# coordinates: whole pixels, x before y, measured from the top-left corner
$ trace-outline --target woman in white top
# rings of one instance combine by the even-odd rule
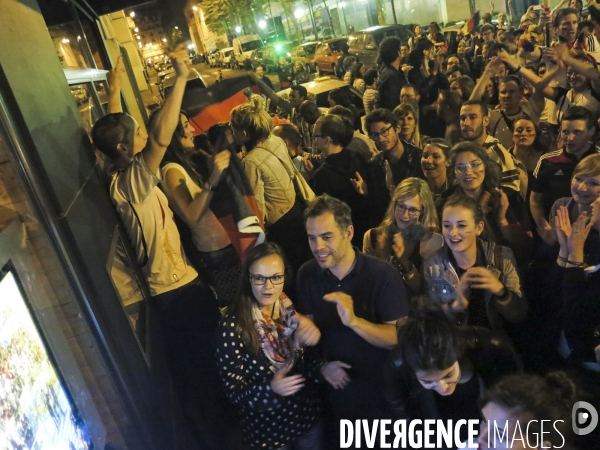
[[[195,131],[185,113],[181,111],[179,123],[161,165],[162,177],[161,187],[168,199],[171,207],[179,220],[178,224],[186,254],[199,273],[203,274],[215,289],[220,307],[227,306],[236,293],[230,281],[233,277],[239,276],[241,263],[227,233],[210,208],[211,199],[224,171],[229,165],[231,154],[229,150],[218,152],[213,157],[203,152],[195,149],[193,137]],[[191,237],[186,228],[181,222],[185,223],[191,232]]]

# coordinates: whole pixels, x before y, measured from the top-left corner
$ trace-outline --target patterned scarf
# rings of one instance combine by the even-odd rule
[[[264,353],[270,361],[270,368],[274,373],[280,368],[289,364],[293,364],[294,360],[296,345],[292,336],[299,324],[294,307],[290,299],[283,292],[278,300],[276,300],[271,317],[262,313],[258,304],[254,304],[252,312],[253,324],[258,335],[260,345]]]

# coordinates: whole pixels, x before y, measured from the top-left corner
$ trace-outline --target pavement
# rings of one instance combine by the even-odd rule
[[[145,106],[148,107],[150,104],[163,102],[156,85],[157,77],[157,72],[153,69],[148,69],[149,83],[150,88],[140,92]],[[211,85],[215,83],[217,78],[219,67],[212,68],[203,63],[190,66],[198,71],[208,85]],[[237,69],[221,68],[224,78],[233,78],[248,73],[248,71]],[[265,74],[271,79],[276,91],[279,90],[279,79],[277,74]]]

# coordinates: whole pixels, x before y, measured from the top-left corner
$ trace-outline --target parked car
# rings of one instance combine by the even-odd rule
[[[311,42],[307,42],[293,48],[291,52],[291,57],[292,63],[299,61],[303,63],[311,72],[316,72],[316,67],[314,62],[316,49],[319,43],[318,41],[313,41]]]
[[[259,64],[263,66],[265,72],[272,71],[276,71],[279,65],[279,59],[282,55],[288,63],[291,63],[291,52],[293,43],[289,42],[275,44],[266,46],[253,51],[251,57],[252,67],[256,68]]]
[[[364,115],[364,109],[362,97],[359,91],[340,80],[335,77],[327,76],[323,77],[317,78],[315,80],[302,84],[307,90],[309,99],[314,99],[319,108],[331,108],[328,99],[329,92],[335,89],[341,89],[348,101],[352,103],[357,108],[360,113],[360,117]],[[289,98],[290,89],[286,89],[277,93],[277,95],[285,99]]]
[[[209,51],[208,56],[208,65],[211,67],[216,67],[218,63],[219,51],[218,49],[214,48]]]
[[[228,48],[224,48],[219,51],[220,55],[220,62],[219,66],[222,67],[232,67],[232,60],[234,51],[233,47],[226,47]]]
[[[383,26],[374,26],[351,34],[348,38],[349,52],[357,56],[358,60],[368,68],[375,68],[377,65],[377,60],[379,52],[379,47],[382,41],[388,37],[396,37],[400,39],[402,43],[407,43],[412,34],[411,30],[407,27],[403,25],[385,25]]]
[[[233,39],[234,57],[236,60],[239,67],[244,67],[245,60],[250,58],[252,51],[264,46],[263,42],[257,34],[242,36]]]
[[[188,79],[185,90],[186,94],[189,90],[198,89],[203,89],[207,87],[205,82],[199,72],[195,69],[191,69],[188,75]],[[169,94],[173,88],[176,78],[175,72],[166,76],[159,87],[160,93],[164,100]]]
[[[343,54],[342,49],[342,43],[347,42],[347,38],[337,38],[334,39],[323,41],[318,44],[315,51],[314,62],[319,72],[330,72],[335,73],[335,67],[340,56]]]

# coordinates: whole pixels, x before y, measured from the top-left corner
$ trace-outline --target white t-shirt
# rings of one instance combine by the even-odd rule
[[[155,296],[183,286],[194,280],[198,275],[196,271],[189,263],[182,248],[178,231],[173,219],[173,214],[163,193],[157,186],[161,182],[160,174],[151,173],[141,153],[133,157],[132,163],[124,169],[113,173],[110,188],[110,196],[124,224],[137,256],[138,261],[148,281],[151,295]]]
[[[197,249],[203,252],[219,250],[231,244],[231,242],[225,230],[210,208],[207,209],[200,219],[195,224],[188,224],[192,233],[192,239]],[[186,185],[193,199],[201,194],[202,190],[191,178],[187,172],[181,165],[174,163],[168,163],[162,169],[162,175],[164,181],[169,170],[175,170],[184,176]],[[166,189],[165,192],[175,212],[183,219],[185,216],[178,208],[176,203],[168,194]]]
[[[556,124],[560,124],[562,118],[571,106],[581,106],[596,114],[600,107],[600,94],[597,93],[590,88],[577,95],[572,89],[560,88],[556,88],[557,94],[555,100],[556,106],[553,117],[549,117],[549,123]]]

